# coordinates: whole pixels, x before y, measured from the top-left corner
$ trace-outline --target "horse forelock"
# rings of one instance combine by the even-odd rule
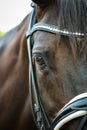
[[[62,29],[60,30],[64,30],[64,29],[69,31],[72,32],[84,33],[85,34],[84,41],[85,44],[86,42],[87,38],[86,40],[87,26],[87,1],[85,0],[56,0],[57,4],[58,20],[58,28]],[[74,54],[74,56],[77,52],[78,48],[77,44],[79,44],[79,42],[76,37],[72,36],[69,37],[69,42],[72,50]],[[80,42],[81,44],[81,39],[82,39],[83,42],[83,39],[81,38],[80,38]]]
[[[87,1],[85,0],[55,0],[57,1],[58,11],[58,16],[59,14],[58,18],[59,16],[60,28],[62,29],[66,28],[67,29],[70,31],[79,32],[83,32],[83,33],[87,32],[87,12],[86,14],[87,10]]]
[[[86,37],[87,33],[86,35],[87,31],[87,0],[53,0],[55,1],[51,0],[49,5],[47,6],[42,6],[44,7],[37,6],[36,10],[36,14],[37,20],[38,21],[43,17],[46,11],[54,5],[58,6],[57,7],[58,27],[61,30],[67,30],[71,32],[73,32],[84,33]],[[78,41],[76,37],[72,36],[69,37],[69,42],[72,50],[74,54],[76,54],[77,46]],[[85,36],[84,39],[84,40],[86,44],[86,40],[87,40]],[[82,40],[83,42],[83,39]],[[81,40],[80,41],[81,43]]]
[[[49,9],[50,6],[56,3],[57,5],[58,23],[58,26],[62,29],[68,29],[68,31],[80,32],[85,33],[87,32],[87,1],[85,0],[53,0],[55,1],[51,0],[50,1],[49,3],[49,0],[48,1],[48,2],[43,3],[43,6],[36,6],[38,7],[37,10],[38,14],[36,15],[40,15],[39,14],[41,10]],[[44,12],[41,12],[41,14],[42,13]],[[50,4],[47,4],[48,3]]]

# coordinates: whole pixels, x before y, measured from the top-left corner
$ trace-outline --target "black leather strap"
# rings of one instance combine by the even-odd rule
[[[85,115],[82,119],[77,130],[83,130],[85,126],[87,123],[87,115]]]
[[[32,109],[33,113],[34,119],[38,128],[41,130],[47,130],[50,126],[50,124],[47,117],[46,113],[42,104],[41,101],[37,85],[35,74],[34,67],[32,61],[32,52],[33,42],[32,35],[29,35],[30,30],[31,31],[33,24],[34,26],[35,20],[35,15],[34,17],[35,13],[35,9],[34,7],[30,15],[29,20],[28,30],[26,35],[27,39],[27,45],[29,60],[29,90],[31,102]]]
[[[75,101],[72,102],[68,104],[59,111],[57,115],[52,124],[52,128],[51,129],[53,130],[58,123],[59,123],[65,118],[75,113],[79,112],[79,113],[78,117],[73,117],[73,119],[77,118],[81,116],[83,116],[87,114],[87,95],[85,96],[80,98],[75,100]],[[87,117],[85,117],[83,121],[82,122],[82,123],[78,129],[79,130],[83,130],[79,128],[84,126],[87,119]],[[83,115],[82,113],[83,111]]]

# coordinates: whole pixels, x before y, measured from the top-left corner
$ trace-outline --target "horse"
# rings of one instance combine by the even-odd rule
[[[39,129],[40,130],[87,130],[87,92],[87,75],[86,71],[87,67],[87,35],[87,0],[50,0],[46,1],[37,0],[33,0],[32,8],[32,12],[22,21],[22,23],[7,33],[0,40],[0,129],[3,130],[9,129],[10,130],[29,130],[27,129],[35,130]]]

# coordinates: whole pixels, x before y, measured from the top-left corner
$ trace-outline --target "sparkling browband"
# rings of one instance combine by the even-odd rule
[[[68,36],[72,35],[77,37],[81,37],[79,36],[84,37],[84,33],[72,32],[66,30],[62,30],[58,29],[58,27],[54,25],[46,24],[47,23],[38,22],[40,23],[36,23],[35,26],[34,24],[30,32],[28,32],[27,37],[30,35],[31,35],[36,31],[42,31],[49,32],[55,34],[59,33],[61,35]]]

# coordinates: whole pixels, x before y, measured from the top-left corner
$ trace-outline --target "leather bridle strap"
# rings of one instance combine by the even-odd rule
[[[78,128],[77,130],[83,130],[79,128],[83,128],[83,125],[84,127],[86,120],[87,122],[87,116],[86,118],[87,114],[87,93],[82,93],[84,94],[81,94],[72,99],[69,103],[64,106],[58,113],[56,117],[52,123],[52,128],[50,129],[54,130],[52,129],[57,130],[58,130],[65,124],[70,121],[79,117],[80,117],[84,116],[83,117],[81,124]]]
[[[34,68],[32,61],[32,52],[33,42],[32,35],[30,35],[28,34],[31,30],[31,29],[35,22],[35,15],[34,17],[35,13],[35,9],[33,9],[31,13],[29,18],[29,22],[27,34],[27,44],[28,51],[29,61],[29,91],[31,100],[31,104],[33,113],[34,119],[38,128],[41,130],[45,130],[49,128],[50,127],[50,123],[49,122],[46,114],[42,104],[41,102],[40,95],[38,89],[35,75]]]

